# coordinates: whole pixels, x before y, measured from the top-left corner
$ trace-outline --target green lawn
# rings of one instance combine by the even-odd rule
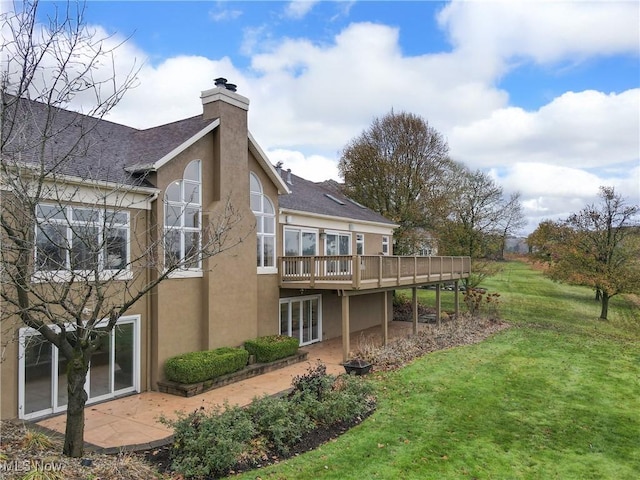
[[[506,263],[502,273],[486,282],[486,287],[502,294],[501,313],[515,326],[479,344],[430,354],[397,371],[376,375],[373,379],[379,391],[379,409],[362,424],[317,450],[283,462],[279,465],[248,473],[239,478],[286,479],[462,479],[638,479],[640,475],[640,310],[622,297],[612,301],[610,322],[597,320],[599,310],[590,290],[551,282],[522,262]],[[434,292],[420,291],[425,299]]]

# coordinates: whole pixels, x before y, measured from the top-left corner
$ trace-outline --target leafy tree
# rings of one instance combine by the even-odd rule
[[[355,200],[392,220],[400,225],[395,236],[396,242],[394,249],[394,254],[406,254],[415,252],[420,241],[420,230],[434,227],[428,219],[447,211],[447,205],[451,197],[447,187],[454,164],[448,157],[448,145],[444,137],[419,116],[407,112],[396,113],[392,111],[382,117],[374,119],[370,127],[357,137],[351,140],[343,150],[339,164],[339,170],[344,179],[346,194]]]
[[[30,327],[58,349],[67,364],[67,418],[63,454],[74,457],[82,456],[84,446],[84,409],[87,398],[84,388],[91,359],[120,317],[174,272],[233,247],[242,239],[229,236],[238,229],[239,218],[230,202],[210,214],[210,221],[202,226],[201,241],[182,258],[161,254],[170,237],[152,224],[140,211],[139,196],[151,196],[155,190],[122,182],[123,170],[106,171],[97,124],[135,82],[135,72],[100,80],[99,66],[112,63],[114,51],[83,24],[82,6],[68,7],[64,17],[53,17],[45,28],[37,23],[38,1],[25,1],[17,11],[2,16],[3,52],[0,92],[1,167],[0,250],[2,341],[14,340],[19,327]],[[75,114],[63,109],[78,95],[90,96],[96,100],[88,115]],[[117,229],[126,215],[130,215],[132,233],[128,255],[117,254],[123,240]],[[83,207],[76,211],[85,216],[80,224],[68,208],[70,201]],[[77,170],[88,153],[96,162],[81,172]]]
[[[640,206],[627,204],[626,200],[611,187],[600,187],[600,202],[586,207],[579,212],[570,216],[563,224],[569,230],[550,246],[553,263],[549,271],[552,278],[578,284],[592,286],[600,295],[601,309],[600,318],[606,320],[608,316],[609,302],[610,298],[621,293],[636,292],[640,291],[640,232],[638,228],[638,217]]]

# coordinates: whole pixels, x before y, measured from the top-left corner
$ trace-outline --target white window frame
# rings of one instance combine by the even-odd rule
[[[51,367],[50,374],[51,378],[50,407],[35,412],[24,414],[26,386],[25,381],[26,368],[25,363],[26,346],[25,338],[29,336],[41,335],[37,330],[27,327],[19,329],[18,356],[18,418],[27,420],[37,418],[56,413],[66,411],[66,405],[62,406],[57,405],[58,391],[58,375],[57,371],[60,353],[55,345],[51,345]],[[140,349],[141,345],[140,330],[140,315],[122,316],[115,325],[118,326],[129,323],[133,324],[133,373],[132,386],[115,391],[113,383],[113,367],[115,352],[115,343],[113,339],[115,328],[108,333],[112,338],[110,350],[110,393],[88,398],[86,405],[114,398],[131,393],[140,393]],[[89,369],[84,387],[88,395],[90,394],[91,370]],[[94,328],[100,328],[108,325],[108,318],[96,324]],[[70,332],[75,329],[74,324],[66,324],[65,329]],[[60,332],[60,327],[52,326],[53,331]]]
[[[71,250],[73,246],[73,233],[74,227],[96,227],[100,245],[104,247],[98,253],[98,275],[101,280],[118,279],[122,280],[132,278],[132,274],[130,266],[131,256],[131,217],[129,211],[98,208],[94,205],[85,206],[81,205],[60,205],[45,202],[37,204],[35,214],[36,218],[35,233],[35,247],[33,253],[34,267],[33,282],[46,281],[68,281],[74,273],[85,276],[95,273],[91,270],[71,270]],[[38,267],[38,229],[50,225],[58,225],[65,230],[65,241],[68,248],[64,248],[65,262],[63,270],[43,269]],[[125,245],[126,249],[124,263],[124,268],[106,268],[104,248],[108,245],[104,235],[109,228],[125,231]],[[74,220],[74,211],[86,210],[97,213],[97,219],[92,222],[80,220]],[[60,212],[64,218],[44,218],[38,213],[41,208],[51,208]],[[126,219],[125,223],[106,222],[106,215],[124,215]]]
[[[292,336],[292,332],[291,328],[292,324],[292,309],[291,304],[295,302],[302,302],[303,306],[305,301],[309,301],[315,299],[317,300],[318,308],[318,337],[307,342],[303,342],[303,332],[302,323],[300,323],[300,333],[298,338],[300,346],[308,345],[322,341],[322,295],[319,294],[315,295],[307,295],[301,296],[280,298],[279,303],[279,323],[278,321],[280,335]],[[285,303],[289,304],[287,321],[288,327],[288,332],[282,332],[281,306],[281,305]]]
[[[185,239],[186,235],[193,233],[198,233],[198,241],[197,250],[201,250],[202,241],[202,163],[198,158],[188,163],[183,173],[183,178],[170,183],[165,190],[164,213],[163,221],[164,227],[164,249],[165,249],[163,262],[166,262],[166,244],[169,233],[178,232],[180,239],[180,259],[184,258],[185,254],[186,243]],[[171,273],[170,278],[202,277],[202,259],[200,255],[198,257],[197,266],[193,267],[181,268]],[[188,227],[184,226],[187,208],[198,210],[197,217],[198,227]],[[179,213],[180,225],[167,225],[167,214],[170,207],[178,208]],[[180,187],[180,200],[169,200],[167,197],[167,190],[176,184]],[[195,162],[198,166],[198,180],[184,179],[187,170]],[[198,199],[186,199],[186,194],[185,186],[198,187]]]
[[[389,249],[390,245],[390,237],[388,236],[382,236],[382,255],[388,256],[390,253]]]
[[[356,254],[359,255],[364,255],[365,251],[365,241],[364,234],[360,233],[356,233]]]
[[[257,274],[273,274],[277,273],[276,258],[277,247],[276,230],[276,217],[274,204],[271,200],[264,192],[262,184],[257,175],[250,171],[250,198],[254,195],[259,198],[260,208],[255,210],[251,208],[256,218],[256,234],[260,247],[260,259],[257,258]],[[264,246],[264,241],[268,238],[273,238],[273,265],[265,265]],[[272,233],[265,232],[265,222],[271,222],[272,228]],[[251,189],[252,179],[257,183],[258,190]],[[270,207],[271,213],[266,211],[266,206]]]

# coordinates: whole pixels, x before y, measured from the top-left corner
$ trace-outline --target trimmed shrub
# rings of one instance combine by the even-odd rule
[[[279,454],[286,454],[301,438],[304,434],[312,430],[315,426],[314,422],[295,404],[285,399],[266,395],[266,396],[254,398],[252,402],[247,409],[260,436],[267,440],[269,447]]]
[[[230,373],[240,370],[246,366],[249,354],[247,350],[241,348],[221,347],[221,348],[205,351],[191,352],[176,356],[167,360],[164,367],[166,377],[171,381],[188,384],[200,382],[212,379]]]
[[[247,411],[239,406],[231,406],[225,403],[224,410],[218,406],[208,413],[202,407],[188,415],[178,412],[177,420],[171,420],[161,417],[160,421],[174,429],[173,444],[171,448],[172,468],[188,478],[208,478],[226,475],[233,466],[237,464],[243,453],[248,449],[249,443],[256,433],[253,423]]]
[[[264,363],[270,362],[293,355],[297,352],[299,344],[298,340],[292,337],[280,335],[273,335],[271,336],[266,336],[246,341],[244,346],[250,355],[254,355],[257,362]]]

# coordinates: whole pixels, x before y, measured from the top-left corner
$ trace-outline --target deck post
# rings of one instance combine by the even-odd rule
[[[438,283],[436,286],[436,307],[435,305],[436,313],[436,318],[437,326],[440,327],[441,323],[441,284]]]
[[[382,346],[386,346],[388,342],[388,292],[384,290],[383,295],[383,309],[382,342]]]
[[[412,291],[412,318],[413,334],[417,334],[418,318],[418,309],[417,292],[417,288],[413,286]]]
[[[455,317],[458,318],[459,316],[459,280],[454,281],[454,299]]]
[[[342,299],[342,321],[343,355],[343,361],[345,362],[349,360],[350,348],[350,337],[349,314],[349,297],[343,294]]]

